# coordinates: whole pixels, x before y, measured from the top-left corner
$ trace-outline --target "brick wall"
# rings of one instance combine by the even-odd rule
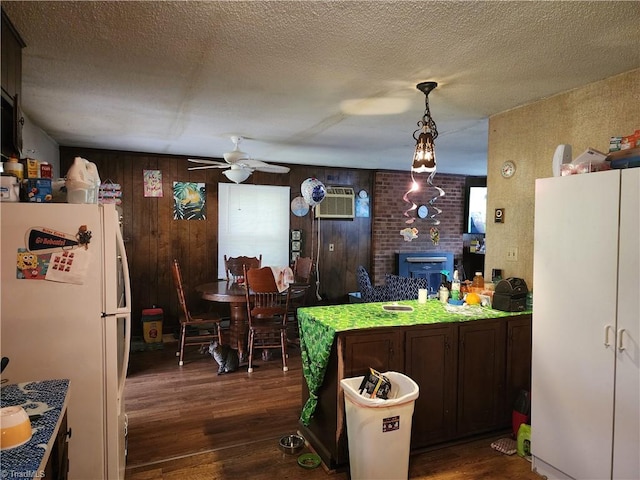
[[[433,179],[433,184],[445,190],[445,196],[438,199],[435,203],[443,212],[437,216],[441,223],[437,227],[439,231],[439,245],[434,245],[430,237],[430,229],[432,225],[428,219],[417,219],[410,226],[404,222],[408,219],[402,214],[411,206],[402,199],[411,186],[411,172],[394,172],[378,171],[375,176],[372,233],[372,262],[370,274],[374,283],[378,284],[383,283],[385,273],[396,273],[395,253],[418,252],[453,252],[456,261],[462,258],[463,240],[463,224],[465,175],[436,174]],[[437,194],[436,190],[427,183],[428,174],[416,174],[414,178],[420,186],[420,190],[411,194],[411,198],[417,205],[426,204]],[[400,231],[408,226],[418,228],[418,238],[408,242],[400,235]]]

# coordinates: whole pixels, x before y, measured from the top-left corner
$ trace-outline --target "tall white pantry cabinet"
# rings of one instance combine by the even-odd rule
[[[640,480],[640,168],[635,168],[536,180],[533,289],[534,294],[531,411],[531,448],[534,470],[550,478]]]

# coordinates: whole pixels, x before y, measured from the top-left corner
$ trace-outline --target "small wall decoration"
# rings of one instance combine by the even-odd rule
[[[159,170],[143,170],[144,197],[163,197],[162,178],[162,172]]]
[[[174,214],[174,220],[206,220],[206,188],[205,183],[183,182],[173,182]]]
[[[401,230],[400,233],[403,237],[405,241],[410,242],[414,239],[418,237],[418,230],[419,229],[415,228],[408,227]]]
[[[122,194],[121,185],[113,182],[110,179],[100,184],[98,194],[98,203],[103,204],[111,204],[122,205]]]
[[[430,237],[433,244],[434,245],[438,245],[439,243],[439,231],[437,227],[431,227],[430,230]]]
[[[363,189],[358,192],[358,195],[355,200],[355,209],[356,217],[369,217],[369,197],[367,191]]]

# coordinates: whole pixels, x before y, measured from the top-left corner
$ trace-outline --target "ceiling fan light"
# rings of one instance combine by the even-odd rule
[[[229,169],[222,172],[227,178],[237,184],[241,183],[248,179],[251,174],[251,172],[247,170],[239,168],[240,169]]]

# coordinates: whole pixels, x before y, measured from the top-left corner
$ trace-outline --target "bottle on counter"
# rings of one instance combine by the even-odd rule
[[[475,272],[475,275],[472,282],[472,288],[479,289],[478,291],[480,291],[484,289],[484,280],[482,272]]]
[[[454,269],[453,275],[453,279],[451,285],[451,291],[450,293],[451,299],[455,300],[459,300],[461,295],[461,284],[459,278],[458,271]]]
[[[442,303],[448,303],[449,295],[449,291],[447,287],[443,284],[442,283],[439,289],[439,298]]]

